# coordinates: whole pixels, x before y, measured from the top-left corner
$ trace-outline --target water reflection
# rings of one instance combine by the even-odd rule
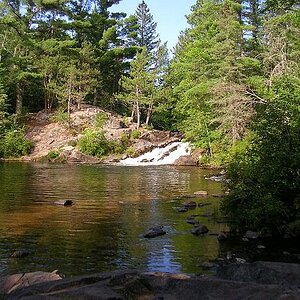
[[[211,193],[221,192],[220,184],[204,180],[204,176],[211,172],[193,168],[177,168],[169,166],[136,167],[114,166],[78,166],[33,164],[1,163],[0,171],[0,272],[4,274],[39,270],[52,271],[57,269],[66,275],[75,275],[124,268],[138,268],[142,270],[196,273],[198,269],[197,264],[217,256],[219,247],[215,237],[209,236],[199,238],[190,234],[191,225],[185,223],[186,214],[178,214],[173,207],[180,204],[172,201],[176,196],[193,192],[197,190],[207,190]],[[167,231],[167,235],[151,240],[145,240],[141,235],[149,227],[156,224],[163,224]],[[9,257],[15,249],[24,249],[31,252],[26,258],[18,260]],[[71,207],[54,206],[56,200],[72,199],[76,204]],[[204,217],[202,220],[215,233],[224,225],[216,224]],[[216,199],[206,199],[213,203],[212,207],[217,206]],[[198,208],[194,213],[205,212],[205,208]]]

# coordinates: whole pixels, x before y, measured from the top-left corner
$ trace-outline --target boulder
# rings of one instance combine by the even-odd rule
[[[0,297],[1,299],[1,294],[9,294],[16,290],[24,287],[28,287],[38,283],[54,281],[62,279],[57,273],[57,271],[55,271],[50,273],[48,272],[35,272],[29,273],[15,274],[13,275],[0,278]]]
[[[207,233],[208,233],[209,230],[208,229],[205,225],[200,224],[196,225],[192,230],[191,233],[195,235],[201,235]]]
[[[54,202],[55,205],[68,206],[69,206],[73,205],[73,201],[71,200],[63,200],[65,201],[60,201]]]
[[[153,238],[163,235],[167,234],[166,233],[163,229],[163,226],[156,226],[149,228],[143,235],[144,238]]]
[[[175,160],[174,165],[179,166],[197,166],[198,164],[197,160],[192,156],[190,155],[186,155],[182,156]]]

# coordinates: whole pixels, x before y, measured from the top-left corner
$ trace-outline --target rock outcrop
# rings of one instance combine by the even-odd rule
[[[27,123],[28,130],[26,136],[33,144],[33,148],[30,155],[22,158],[25,161],[33,161],[46,159],[47,161],[49,152],[56,152],[55,157],[50,160],[56,162],[85,163],[115,162],[117,157],[113,156],[101,161],[94,157],[81,153],[76,146],[77,142],[83,135],[84,129],[89,128],[103,130],[107,139],[114,141],[121,141],[124,137],[131,140],[131,134],[136,128],[136,124],[131,121],[126,123],[121,116],[112,114],[90,105],[82,105],[81,110],[75,110],[71,112],[69,126],[55,121],[55,114],[48,114],[43,111],[35,114],[31,114]],[[173,142],[182,140],[181,134],[168,131],[150,130],[140,128],[140,137],[132,140],[131,150],[135,157],[151,150],[156,147],[163,147]],[[99,125],[99,116],[103,124]]]
[[[166,299],[201,299],[205,300],[212,299],[218,300],[225,299],[229,300],[238,299],[300,299],[300,291],[296,285],[299,285],[299,277],[296,273],[291,285],[281,284],[280,280],[267,284],[254,281],[248,282],[227,280],[221,278],[205,276],[198,277],[181,274],[159,273],[161,272],[147,273],[140,273],[134,270],[117,271],[69,278],[46,282],[36,283],[30,286],[18,286],[13,289],[2,289],[3,285],[0,285],[0,294],[6,294],[5,299],[68,299]],[[292,273],[300,271],[293,267],[291,270]],[[285,264],[286,266],[282,269],[288,269],[290,264]],[[263,270],[268,273],[268,268]],[[22,276],[30,276],[26,274]]]

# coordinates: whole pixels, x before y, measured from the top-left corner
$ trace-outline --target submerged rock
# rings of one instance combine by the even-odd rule
[[[197,204],[195,201],[186,201],[182,204],[184,207],[191,208],[196,208]]]
[[[146,233],[143,234],[143,237],[146,238],[153,238],[159,236],[164,235],[167,233],[163,230],[163,226],[156,226],[149,228]]]
[[[207,233],[208,233],[209,230],[208,229],[205,225],[200,224],[196,225],[192,230],[191,233],[195,235],[201,235]]]
[[[218,270],[218,277],[228,280],[236,280],[246,282],[253,282],[261,284],[276,284],[292,286],[296,286],[300,285],[300,265],[291,263],[269,262],[258,261],[253,263],[237,263],[226,265],[221,266]],[[300,299],[300,298],[289,298],[292,299]]]
[[[27,256],[31,253],[29,251],[23,250],[17,250],[13,252],[11,256],[13,258],[22,258]]]
[[[189,211],[188,210],[188,208],[183,206],[177,209],[177,211],[181,213]]]
[[[218,193],[210,195],[215,198],[223,198],[227,195],[224,194]]]
[[[196,220],[194,215],[190,215],[192,216],[188,216],[186,219],[186,221],[189,225],[190,224],[194,225],[199,224],[199,221]]]

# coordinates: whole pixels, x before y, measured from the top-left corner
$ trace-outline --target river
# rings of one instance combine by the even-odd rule
[[[195,236],[191,234],[192,225],[186,223],[185,219],[192,214],[218,214],[219,199],[211,197],[195,199],[199,203],[210,204],[181,214],[176,210],[185,199],[178,199],[178,196],[205,189],[209,195],[222,192],[222,185],[204,178],[216,172],[193,167],[157,166],[140,167],[136,166],[104,166],[15,163],[0,163],[0,275],[12,274],[22,272],[59,270],[64,276],[71,276],[127,268],[135,268],[144,271],[182,272],[195,275],[200,272],[199,265],[210,260],[214,260],[227,250],[225,245],[221,250],[215,235]],[[202,216],[197,219],[209,228],[209,233],[214,234],[226,229],[226,225],[218,223],[214,219]],[[150,227],[157,224],[163,225],[168,234],[152,239],[143,239],[143,233]],[[71,199],[74,203],[72,207],[57,206],[53,202]],[[11,258],[12,253],[17,250],[27,251],[29,255],[23,258]],[[266,253],[266,257],[270,259],[270,254]],[[273,254],[275,248],[271,246]]]
[[[102,166],[13,163],[0,163],[0,275],[40,270],[47,271],[59,270],[65,276],[84,274],[126,268],[137,268],[142,270],[174,272],[197,273],[201,263],[217,257],[219,253],[219,245],[215,236],[208,235],[201,237],[194,236],[190,233],[192,226],[184,221],[189,214],[198,214],[217,211],[218,202],[217,198],[198,199],[197,202],[208,202],[212,204],[186,213],[177,213],[176,208],[185,200],[176,200],[179,195],[192,193],[199,190],[207,190],[209,194],[221,192],[220,183],[209,181],[203,178],[214,171],[205,171],[198,168],[165,166],[134,167],[126,166]],[[168,234],[150,240],[143,238],[142,233],[155,224],[163,225]],[[206,217],[199,217],[200,221],[208,226],[211,232],[217,232],[224,228],[224,224],[219,224]],[[16,249],[30,252],[26,258],[18,259],[9,257]],[[72,207],[55,206],[54,202],[67,199],[75,201]]]

